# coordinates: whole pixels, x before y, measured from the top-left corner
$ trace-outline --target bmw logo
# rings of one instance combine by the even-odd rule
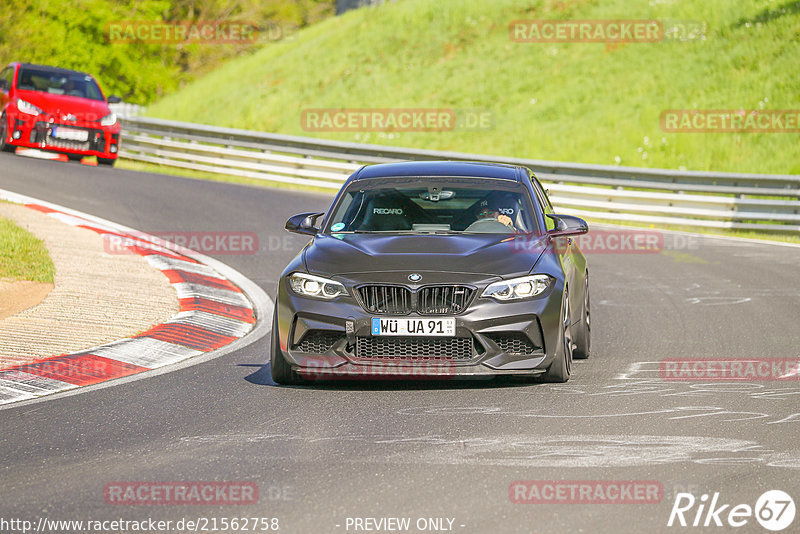
[[[417,273],[413,273],[408,276],[408,280],[412,282],[418,282],[422,280],[422,275],[421,275]]]

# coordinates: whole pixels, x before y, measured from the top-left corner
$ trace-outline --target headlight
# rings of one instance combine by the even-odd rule
[[[534,297],[539,295],[545,291],[553,280],[549,275],[540,274],[492,283],[482,292],[482,297],[490,297],[502,301],[520,300]]]
[[[117,122],[117,118],[115,114],[113,112],[109,114],[100,119],[100,122],[101,126],[109,126],[113,125]]]
[[[17,99],[16,105],[18,110],[23,113],[33,115],[39,115],[43,111],[36,106],[26,101],[21,99]]]
[[[296,293],[303,296],[327,299],[332,299],[347,293],[342,284],[338,282],[324,278],[304,273],[295,273],[289,276],[290,287]]]

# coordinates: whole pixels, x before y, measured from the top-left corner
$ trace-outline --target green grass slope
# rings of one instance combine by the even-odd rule
[[[149,116],[224,126],[362,142],[543,159],[638,166],[769,173],[800,173],[800,135],[793,133],[665,133],[658,120],[664,109],[800,109],[800,2],[792,0],[707,0],[699,3],[674,0],[609,0],[602,2],[583,0],[400,0],[375,8],[360,9],[300,31],[292,41],[270,45],[254,55],[238,58],[152,105]],[[303,130],[302,111],[311,108],[429,108],[486,109],[493,114],[493,127],[479,131],[314,133]],[[593,43],[518,43],[509,39],[509,22],[519,19],[646,19],[694,21],[705,26],[704,38],[610,45]]]
[[[54,283],[55,268],[43,241],[8,219],[0,216],[0,280],[7,281],[23,280],[48,283]]]

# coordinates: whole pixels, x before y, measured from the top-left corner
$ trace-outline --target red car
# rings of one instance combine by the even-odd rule
[[[118,155],[120,125],[115,114],[110,111],[108,104],[120,102],[120,97],[111,96],[107,99],[93,77],[85,73],[59,68],[17,62],[13,62],[0,72],[0,151],[14,152],[18,146],[58,152],[66,155],[72,160],[79,160],[85,156],[96,156],[99,164],[112,166]]]

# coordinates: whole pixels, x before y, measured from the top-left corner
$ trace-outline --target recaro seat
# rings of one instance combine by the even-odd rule
[[[409,220],[407,211],[394,195],[379,195],[371,199],[366,206],[364,218],[359,229],[365,231],[403,231],[412,229],[412,224]]]

